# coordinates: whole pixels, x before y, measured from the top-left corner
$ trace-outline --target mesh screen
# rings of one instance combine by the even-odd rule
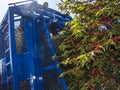
[[[58,74],[57,70],[50,70],[52,71],[48,71],[43,74],[44,85],[44,89],[47,90],[63,90],[63,89],[59,76],[58,78]]]
[[[18,27],[16,28],[15,29],[15,34],[16,48],[16,52],[19,53],[24,53],[26,50],[25,40],[24,29],[22,27]]]
[[[55,63],[52,59],[52,54],[49,43],[48,42],[47,36],[45,35],[45,31],[41,31],[39,36],[40,40],[39,38],[40,42],[40,53],[42,62],[42,66],[44,67],[49,66],[55,64]],[[57,70],[49,70],[51,71],[47,71],[43,73],[44,88],[46,90],[63,90],[63,88],[61,84],[60,79],[57,77],[59,76]]]
[[[23,80],[25,81],[21,81],[19,86],[20,88],[20,90],[31,90],[30,81],[31,80]]]

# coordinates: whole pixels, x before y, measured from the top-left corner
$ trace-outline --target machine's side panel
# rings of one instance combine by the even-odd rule
[[[58,34],[58,32],[65,24],[65,22],[71,20],[71,17],[61,14],[61,13],[49,8],[45,8],[41,5],[35,2],[32,2],[32,3],[16,5],[17,4],[12,4],[10,5],[14,5],[9,7],[7,14],[3,20],[1,25],[0,28],[0,90],[67,90],[67,87],[64,79],[58,77],[62,72],[61,68],[57,66],[58,62],[57,60],[53,61],[52,56],[56,54],[54,46],[52,42],[51,37],[49,31],[54,35]],[[57,21],[55,22],[53,24],[53,21]],[[21,2],[17,3],[18,4]],[[60,27],[58,28],[55,27]]]
[[[14,21],[14,15],[13,10],[10,6],[8,13],[8,17],[9,27],[9,43],[10,47],[9,45],[10,55],[10,60],[12,73],[11,78],[12,76],[13,84],[13,90],[19,90],[19,82],[18,73],[17,62],[16,49],[15,35]]]
[[[65,89],[61,78],[59,78],[59,76],[61,72],[59,72],[59,68],[57,68],[57,62],[56,62],[52,60],[52,56],[55,55],[55,51],[53,50],[54,46],[51,39],[48,26],[46,23],[47,22],[43,20],[42,22],[39,22],[38,27],[39,37],[40,47],[40,51],[41,59],[42,67],[43,67],[45,71],[43,73],[44,89],[45,90],[66,90],[66,86]],[[54,29],[56,28],[51,28]]]

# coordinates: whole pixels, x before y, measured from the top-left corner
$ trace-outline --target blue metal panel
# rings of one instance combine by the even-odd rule
[[[16,52],[16,47],[15,49],[16,45],[15,38],[14,25],[14,19],[13,12],[11,8],[10,7],[8,13],[9,27],[9,39],[10,51],[10,55],[11,67],[12,71],[13,83],[13,90],[19,90],[19,82],[18,71],[17,73],[18,69],[17,71],[17,65]]]
[[[50,32],[49,34],[48,26],[45,22],[43,18],[44,26],[48,40],[49,46],[50,44],[51,52],[53,56],[57,54],[56,53],[55,48],[51,39]],[[61,80],[63,85],[64,90],[67,90],[67,86],[65,81],[63,77]],[[57,67],[59,75],[60,73],[61,75],[62,71],[60,67],[59,67]],[[56,61],[55,59],[56,67],[58,63],[59,63],[57,59]]]
[[[21,90],[20,85],[22,83],[28,81],[30,81],[30,90],[45,90],[45,86],[44,82],[45,78],[43,79],[43,76],[46,74],[53,74],[48,76],[55,76],[56,80],[59,79],[56,77],[62,73],[62,69],[59,67],[57,67],[58,61],[57,59],[54,63],[54,61],[52,61],[52,56],[57,54],[56,53],[48,28],[48,24],[49,25],[54,21],[52,20],[56,19],[60,29],[63,29],[64,25],[65,27],[65,22],[70,20],[73,19],[69,16],[62,14],[59,12],[49,8],[45,9],[44,8],[43,6],[35,3],[31,3],[27,4],[23,4],[21,5],[11,6],[8,10],[8,15],[6,14],[0,26],[0,37],[1,37],[2,32],[6,31],[3,29],[7,22],[8,20],[9,26],[9,33],[8,37],[5,33],[5,37],[2,38],[6,41],[9,37],[9,48],[6,48],[5,46],[6,51],[4,50],[2,51],[6,52],[10,52],[10,56],[2,56],[4,57],[8,57],[7,59],[3,60],[0,64],[2,63],[3,65],[2,69],[6,64],[7,73],[4,72],[4,70],[2,70],[3,72],[3,82],[7,84],[7,89],[8,90],[11,88],[8,88],[9,84],[10,80],[9,82],[8,76],[12,76],[11,82],[12,80],[13,84],[13,90]],[[26,49],[25,51],[21,53],[17,53],[17,46],[15,25],[13,24],[17,21],[19,21],[24,24],[23,25],[25,39],[25,43]],[[62,84],[64,90],[67,90],[67,88],[65,80],[62,78],[61,80]],[[16,14],[22,17],[19,19],[15,19],[16,16],[13,15]],[[43,63],[46,63],[46,65],[43,65]],[[2,43],[4,41],[0,38],[1,39]],[[4,43],[4,47],[5,45],[7,43]],[[55,74],[57,69],[57,74]],[[53,80],[50,79],[52,83]],[[57,85],[57,86],[61,86],[62,85]],[[0,56],[2,55],[0,52]],[[0,50],[2,50],[1,47]],[[10,66],[11,68],[11,69],[9,68]],[[55,72],[54,74],[52,73]]]
[[[37,90],[44,90],[43,86],[43,82],[42,71],[43,73],[42,68],[40,55],[40,46],[38,34],[39,30],[38,32],[38,26],[37,28],[38,25],[37,20],[33,20],[33,34],[34,46],[34,50],[33,48],[34,52],[34,57],[35,65],[35,69],[37,84]]]
[[[31,90],[37,90],[37,85],[35,73],[35,66],[34,57],[34,53],[33,49],[34,51],[33,47],[34,49],[33,44],[33,39],[34,41],[33,36],[33,20],[28,18],[24,18],[23,22],[24,21],[25,36],[26,42],[26,53],[24,55],[24,61],[25,67],[27,70],[28,75],[28,79],[30,79],[31,83]]]

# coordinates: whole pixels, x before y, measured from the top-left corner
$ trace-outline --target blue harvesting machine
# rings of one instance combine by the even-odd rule
[[[65,25],[65,22],[70,21],[72,18],[69,16],[61,13],[57,11],[43,6],[34,1],[25,1],[21,2],[18,2],[9,4],[9,6],[8,10],[1,23],[0,28],[0,90],[67,90],[66,82],[65,82],[64,78],[60,78],[58,77],[62,72],[61,68],[57,66],[58,62],[58,60],[52,61],[52,56],[56,55],[56,52],[51,37],[51,32],[54,36],[55,35],[61,30],[62,30]]]

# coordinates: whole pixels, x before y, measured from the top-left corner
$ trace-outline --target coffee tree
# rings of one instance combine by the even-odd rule
[[[58,4],[58,5],[61,10],[62,11],[67,14],[72,13],[74,16],[73,20],[65,24],[67,25],[67,26],[63,32],[64,34],[59,37],[55,37],[55,39],[58,45],[57,52],[59,56],[55,56],[60,59],[60,64],[63,68],[63,73],[59,76],[65,78],[67,82],[69,90],[120,90],[120,1],[118,0],[97,0],[93,2],[83,1],[83,2],[79,0],[62,0],[62,2]]]

